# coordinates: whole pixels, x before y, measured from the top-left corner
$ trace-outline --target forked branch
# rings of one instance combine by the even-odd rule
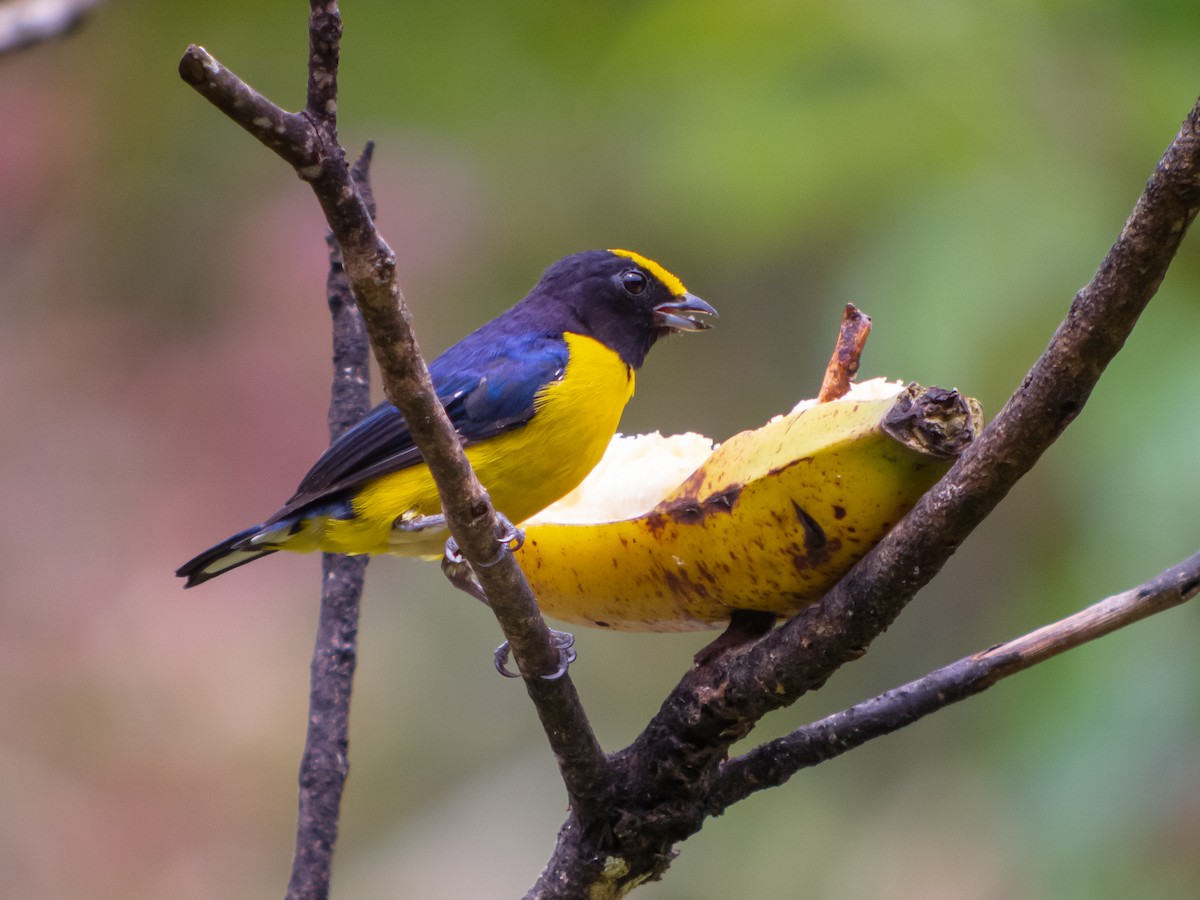
[[[403,412],[440,488],[444,512],[464,554],[474,565],[515,654],[561,767],[573,805],[554,855],[530,897],[618,896],[666,870],[676,844],[700,827],[705,817],[748,794],[762,781],[781,781],[810,759],[837,751],[834,729],[853,723],[858,742],[938,709],[943,697],[964,696],[1064,649],[1196,593],[1196,558],[1165,574],[1153,590],[1112,598],[1092,611],[933,673],[905,695],[903,688],[791,736],[724,765],[725,752],[766,713],[821,685],[842,664],[859,657],[1075,417],[1153,295],[1200,204],[1200,105],[1187,118],[1094,279],[1077,296],[1049,346],[984,434],[916,508],[819,603],[746,649],[730,652],[688,673],[632,746],[605,761],[568,678],[550,682],[537,677],[556,668],[559,660],[520,570],[507,552],[496,559],[496,518],[432,389],[395,276],[395,261],[353,182],[336,136],[337,59],[341,25],[335,2],[312,0],[308,105],[303,113],[286,113],[252,90],[199,47],[190,47],[179,69],[189,83],[289,163],[313,188],[334,234],[390,400]]]

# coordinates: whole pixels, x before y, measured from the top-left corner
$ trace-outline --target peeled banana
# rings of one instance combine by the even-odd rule
[[[544,613],[572,623],[629,631],[686,631],[724,626],[734,610],[757,610],[788,617],[820,597],[913,506],[982,428],[979,403],[956,392],[876,380],[855,385],[845,397],[827,402],[806,401],[760,428],[735,435],[716,448],[699,435],[616,437],[603,461],[575,491],[524,524],[525,541],[517,556]]]

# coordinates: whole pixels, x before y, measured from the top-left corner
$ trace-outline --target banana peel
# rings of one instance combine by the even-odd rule
[[[979,403],[956,392],[876,380],[854,385],[845,397],[827,402],[805,401],[757,429],[737,434],[718,447],[699,435],[617,437],[596,469],[574,492],[523,524],[526,540],[516,555],[545,614],[571,623],[627,631],[685,631],[723,627],[737,609],[790,617],[821,596],[896,523],[943,474],[983,427]]]

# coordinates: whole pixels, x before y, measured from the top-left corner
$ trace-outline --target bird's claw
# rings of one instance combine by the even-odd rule
[[[524,544],[526,531],[514,525],[504,514],[497,513],[497,517],[500,527],[500,533],[497,538],[498,542],[513,552],[520,550]]]
[[[501,547],[512,552],[519,550],[523,545],[525,538],[525,534],[523,530],[513,525],[511,521],[501,513],[497,512],[496,516],[498,521],[499,531],[496,540]],[[460,565],[466,561],[455,538],[451,536],[446,540],[444,555],[447,562],[453,565]],[[490,568],[498,563],[503,554],[501,552],[491,562],[478,564],[483,568]],[[445,522],[443,515],[436,517],[421,517],[427,519],[441,518],[443,527]]]
[[[514,553],[523,546],[525,538],[525,532],[516,526],[505,516],[497,511],[496,516],[499,527],[499,532],[496,539],[501,548]],[[480,565],[486,568],[496,565],[504,554],[500,552],[492,562]]]
[[[554,681],[565,675],[569,667],[577,659],[577,651],[573,648],[574,638],[572,634],[551,629],[549,633],[552,644],[559,654],[559,667],[552,673],[540,676],[543,680]],[[493,653],[493,659],[496,670],[504,677],[513,678],[520,677],[520,673],[509,670],[507,664],[511,654],[511,647],[508,641],[504,641]]]
[[[507,640],[500,644],[493,653],[493,659],[494,665],[498,673],[507,678],[516,678],[520,677],[520,673],[511,671],[506,667],[511,654],[511,645]]]

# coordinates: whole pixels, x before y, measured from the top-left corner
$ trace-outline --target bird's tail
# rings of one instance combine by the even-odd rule
[[[177,569],[175,574],[179,577],[186,578],[185,588],[193,587],[232,569],[269,554],[276,552],[277,548],[269,546],[255,546],[251,540],[262,533],[264,529],[264,525],[256,525],[232,536],[196,556]]]

